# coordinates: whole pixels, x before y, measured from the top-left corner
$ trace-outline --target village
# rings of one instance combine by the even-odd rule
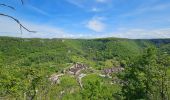
[[[108,77],[107,78],[113,79],[112,80],[111,84],[117,84],[117,83],[121,84],[119,79],[117,77],[113,77],[112,74],[115,74],[120,72],[124,70],[124,68],[119,66],[120,67],[114,66],[110,68],[106,68],[101,70],[96,70],[91,67],[88,66],[82,63],[76,62],[78,63],[73,64],[72,66],[67,68],[68,69],[64,69],[62,73],[55,73],[50,76],[49,79],[51,82],[51,84],[60,84],[60,79],[61,79],[63,75],[70,75],[70,76],[75,78],[79,84],[80,87],[83,88],[82,78],[83,78],[89,75],[90,74],[83,73],[83,71],[89,71],[91,75],[92,74],[97,74],[101,77],[104,78]]]

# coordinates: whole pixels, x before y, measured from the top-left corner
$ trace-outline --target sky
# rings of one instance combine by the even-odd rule
[[[22,24],[29,29],[38,32],[34,33],[31,33],[24,30],[22,34],[21,34],[19,26],[14,21],[9,18],[4,17],[0,15],[0,36],[24,37],[25,38],[91,38],[114,37],[122,38],[139,39],[164,38],[170,38],[170,0],[24,0],[24,5],[21,4],[20,0],[0,0],[0,4],[4,3],[5,4],[12,6],[16,8],[16,10],[13,10],[6,7],[0,6],[0,13],[4,13],[19,19]]]

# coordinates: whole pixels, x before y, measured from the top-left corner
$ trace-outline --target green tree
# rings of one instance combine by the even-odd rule
[[[157,87],[157,82],[156,84],[157,80],[158,82],[157,77],[159,73],[157,61],[157,53],[156,49],[151,47],[152,48],[149,48],[147,49],[139,62],[141,65],[141,72],[145,73],[144,74],[144,79],[143,83],[144,81],[145,93],[145,99],[148,99],[146,100],[154,98],[157,95],[154,95],[156,91]]]
[[[166,53],[164,53],[160,55],[158,60],[159,68],[159,72],[158,76],[159,74],[158,79],[158,88],[159,86],[158,92],[160,95],[161,100],[168,100],[169,96],[168,98],[168,75],[167,71],[170,66],[170,56]]]
[[[153,99],[156,95],[155,96],[157,89],[157,84],[159,71],[157,61],[157,56],[156,49],[151,47],[152,48],[147,48],[143,55],[140,57],[135,61],[128,64],[124,73],[121,78],[124,82],[124,84],[122,88],[122,93],[126,100],[147,99],[145,100],[148,100]]]

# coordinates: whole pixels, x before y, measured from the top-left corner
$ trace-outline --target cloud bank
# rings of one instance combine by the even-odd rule
[[[88,29],[95,31],[91,33],[72,33],[68,31],[70,30],[59,28],[61,27],[53,27],[48,25],[42,24],[37,24],[25,21],[21,21],[27,28],[32,30],[39,31],[36,33],[30,33],[26,31],[23,30],[23,34],[20,33],[19,25],[14,22],[15,21],[8,19],[10,18],[1,17],[0,22],[0,36],[10,36],[14,37],[33,38],[94,38],[113,37],[124,38],[137,39],[141,39],[160,38],[169,38],[170,36],[170,27],[168,28],[151,29],[151,30],[142,29],[138,29],[134,28],[134,29],[121,28],[116,31],[109,32],[107,33],[103,31],[106,30],[106,25],[101,21],[103,21],[102,18],[96,17],[93,18],[87,22],[86,27],[90,28]]]

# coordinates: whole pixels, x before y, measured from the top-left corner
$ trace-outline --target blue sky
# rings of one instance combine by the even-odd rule
[[[4,13],[8,14],[17,18],[28,28],[37,31],[37,33],[29,33],[25,31],[21,35],[20,33],[18,25],[14,22],[8,18],[0,16],[0,36],[7,36],[25,37],[32,38],[30,37],[48,38],[88,38],[109,37],[132,38],[170,38],[170,0],[25,0],[25,4],[21,6],[20,0],[1,0],[0,3],[4,3],[16,7],[16,11],[11,10],[4,7],[0,7],[0,13]]]

